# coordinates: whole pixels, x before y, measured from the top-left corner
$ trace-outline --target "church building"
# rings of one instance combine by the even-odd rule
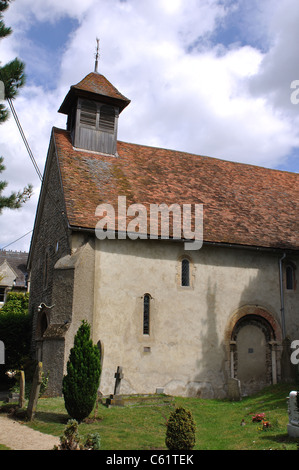
[[[123,371],[121,394],[154,393],[162,389],[166,394],[207,398],[225,398],[228,394],[228,385],[231,379],[239,379],[243,396],[270,384],[292,379],[294,372],[290,357],[292,340],[299,340],[299,289],[297,284],[299,260],[299,174],[292,173],[198,155],[118,141],[118,119],[126,119],[126,108],[131,102],[102,75],[93,71],[69,90],[59,110],[67,119],[66,129],[53,128],[50,141],[29,255],[28,266],[30,273],[30,311],[33,316],[33,343],[36,359],[42,361],[45,374],[49,372],[48,395],[61,395],[62,381],[75,335],[84,318],[91,325],[92,341],[100,348],[102,369],[100,390],[103,395],[113,394],[114,376],[119,365]],[[174,209],[189,209],[190,230],[181,231],[183,211],[174,213]],[[152,207],[160,209],[157,223],[153,229],[150,219]],[[161,221],[168,217],[170,230],[166,237]],[[196,225],[200,226],[202,220],[202,232],[195,246]],[[202,219],[196,217],[196,208],[202,208]]]

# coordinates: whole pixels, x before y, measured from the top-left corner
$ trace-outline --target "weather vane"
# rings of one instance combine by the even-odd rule
[[[96,61],[95,59],[95,72],[98,73],[98,67],[99,51],[99,41],[100,41],[97,37],[96,39],[97,45],[95,57]]]

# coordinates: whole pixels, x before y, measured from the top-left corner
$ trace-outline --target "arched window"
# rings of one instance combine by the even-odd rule
[[[185,287],[189,287],[190,285],[190,263],[188,259],[184,258],[181,263],[181,286]]]
[[[40,319],[40,329],[41,337],[42,337],[47,329],[48,325],[48,321],[47,316],[45,312],[43,312]]]
[[[150,300],[151,298],[149,294],[145,294],[143,298],[143,334],[145,335],[149,335],[150,333]]]
[[[286,266],[286,289],[289,290],[294,290],[295,286],[295,271],[293,266],[289,264],[289,265]]]

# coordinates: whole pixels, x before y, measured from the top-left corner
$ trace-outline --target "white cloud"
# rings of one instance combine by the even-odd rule
[[[268,17],[267,28],[268,34],[272,39],[270,48],[263,58],[259,72],[255,78],[251,81],[251,91],[256,95],[262,95],[268,98],[271,105],[289,113],[298,114],[298,109],[291,104],[290,97],[290,87],[292,80],[299,79],[298,62],[298,54],[299,32],[298,26],[299,20],[299,9],[297,0],[286,0],[283,2],[274,2],[275,8],[272,4],[272,10]]]
[[[93,69],[96,37],[100,38],[100,71],[124,94],[133,101],[120,117],[119,138],[127,141],[176,149],[228,159],[274,167],[286,163],[286,158],[293,148],[299,146],[298,119],[295,107],[290,105],[290,81],[298,78],[296,69],[299,9],[296,0],[264,0],[263,4],[253,1],[249,16],[244,24],[248,28],[248,36],[258,38],[257,44],[244,44],[245,30],[241,42],[230,45],[213,43],[214,33],[230,16],[245,4],[243,0],[228,2],[213,0],[121,0],[67,0],[63,2],[56,0],[21,0],[12,3],[6,15],[6,22],[14,28],[14,34],[1,42],[3,49],[1,56],[3,63],[16,56],[26,43],[30,74],[41,72],[44,82],[24,88],[15,103],[24,130],[41,169],[45,161],[52,124],[65,127],[65,117],[56,113],[70,86],[78,82]],[[0,130],[0,152],[5,158],[7,170],[3,176],[10,182],[9,189],[19,189],[29,182],[33,182],[38,192],[39,182],[12,118]],[[33,43],[30,37],[30,27],[38,21],[58,22],[64,18],[72,18],[78,21],[77,27],[67,39],[54,71],[48,72],[48,65],[40,47]],[[7,222],[0,234],[0,246],[27,232],[33,224],[37,194],[29,204],[16,214],[8,210],[0,217]],[[267,47],[262,48],[261,36]]]

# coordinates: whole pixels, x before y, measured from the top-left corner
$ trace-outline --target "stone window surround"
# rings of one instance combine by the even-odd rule
[[[194,285],[196,268],[192,259],[189,255],[184,254],[179,257],[177,261],[176,276],[176,281],[177,287],[181,290],[192,290],[194,289]],[[182,286],[182,264],[183,260],[188,260],[189,262],[189,285],[187,286]]]
[[[292,261],[287,259],[285,262],[285,288],[286,292],[290,293],[295,291],[297,286],[295,285],[297,284],[296,279],[296,264]],[[292,278],[293,276],[292,283],[292,288],[288,288],[287,283],[287,269],[290,268],[292,269]]]

